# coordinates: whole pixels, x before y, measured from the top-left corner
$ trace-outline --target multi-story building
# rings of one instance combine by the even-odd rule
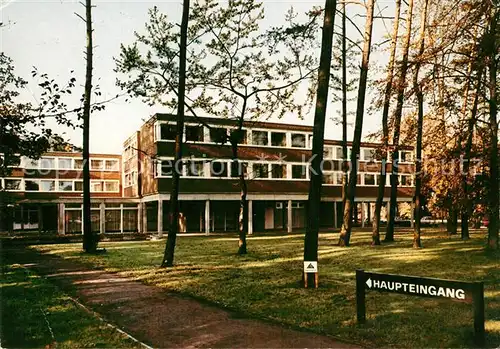
[[[312,154],[312,127],[263,122],[245,122],[243,139],[238,148],[239,168],[234,167],[231,145],[222,142],[237,123],[227,119],[186,117],[183,154],[185,158],[179,196],[183,230],[192,232],[236,231],[239,211],[240,186],[237,179],[240,170],[244,171],[248,186],[249,214],[248,232],[276,229],[290,231],[304,227],[309,185],[309,164]],[[141,127],[140,131],[127,140],[123,160],[130,163],[124,186],[125,192],[136,194],[143,205],[144,228],[148,231],[166,231],[172,172],[174,168],[174,150],[176,130],[175,115],[156,114]],[[341,191],[342,175],[341,166],[342,150],[340,141],[326,140],[323,166],[324,186],[322,192],[321,223],[324,228],[338,227],[342,218]],[[356,200],[361,223],[370,221],[377,195],[381,162],[374,160],[379,144],[363,143],[361,149]],[[413,194],[413,177],[412,148],[404,146],[400,150],[398,201],[411,202]],[[389,179],[387,178],[385,200],[389,199]]]
[[[0,178],[0,186],[3,204],[2,210],[10,210],[9,214],[4,214],[0,230],[32,230],[57,232],[61,234],[82,232],[82,223],[83,162],[81,153],[67,152],[49,152],[37,160],[22,158],[18,166],[13,168],[9,176],[5,178]],[[138,225],[137,214],[138,200],[123,197],[121,156],[108,154],[91,154],[90,159],[92,230],[102,232],[124,232],[137,231]]]
[[[125,142],[122,156],[95,154],[91,156],[91,190],[93,230],[103,232],[165,232],[167,228],[172,170],[182,171],[180,187],[181,230],[185,232],[213,232],[236,231],[239,212],[240,186],[237,179],[241,170],[245,175],[248,191],[248,231],[282,230],[289,231],[305,228],[313,127],[264,122],[244,122],[242,142],[238,147],[239,165],[234,164],[232,147],[223,140],[236,126],[235,122],[227,119],[186,117],[184,134],[184,167],[173,164],[176,128],[175,115],[155,114]],[[38,161],[22,160],[19,168],[14,168],[11,176],[0,180],[1,187],[7,195],[15,212],[13,228],[22,230],[31,229],[56,231],[60,233],[82,232],[82,164],[81,153],[47,153]],[[321,218],[322,228],[339,227],[342,216],[342,201],[341,141],[325,140]],[[379,144],[363,142],[360,153],[355,216],[363,224],[371,219],[377,195],[381,163],[375,159]],[[413,194],[413,177],[412,148],[403,146],[400,151],[398,201],[411,202]],[[385,201],[389,200],[389,181],[387,177]]]

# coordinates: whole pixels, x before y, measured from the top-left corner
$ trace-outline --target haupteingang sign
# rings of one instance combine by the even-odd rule
[[[434,285],[430,285],[408,282],[388,281],[376,279],[372,280],[371,276],[366,282],[368,289],[372,290],[393,292],[407,294],[413,294],[423,296],[431,296],[448,298],[452,298],[458,300],[466,300],[466,292],[464,288],[443,287]]]
[[[472,303],[474,308],[474,329],[476,341],[481,346],[484,342],[484,286],[482,282],[467,282],[409,276],[390,274],[385,274],[356,270],[356,295],[357,319],[360,324],[366,321],[365,291],[372,291],[396,293],[415,296],[439,298],[446,298],[450,300],[461,302]]]

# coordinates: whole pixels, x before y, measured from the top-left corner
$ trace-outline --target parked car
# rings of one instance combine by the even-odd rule
[[[438,225],[436,220],[431,216],[425,216],[421,218],[421,225],[424,226],[436,226]]]

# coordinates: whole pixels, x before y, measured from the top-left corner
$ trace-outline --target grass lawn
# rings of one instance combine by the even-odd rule
[[[485,281],[487,345],[497,348],[500,344],[500,253],[484,253],[485,231],[474,231],[470,241],[462,242],[458,236],[450,237],[438,231],[425,230],[423,240],[424,249],[416,250],[411,248],[412,234],[400,232],[396,235],[397,242],[377,247],[370,247],[370,232],[354,232],[351,248],[336,247],[338,233],[320,234],[319,278],[320,289],[303,289],[300,284],[302,270],[303,236],[296,234],[288,236],[255,236],[248,239],[248,256],[236,256],[237,242],[235,236],[179,237],[176,253],[176,267],[171,270],[159,269],[165,241],[101,243],[108,251],[107,255],[87,256],[80,252],[81,246],[76,244],[37,246],[40,250],[87,263],[173,291],[203,299],[251,317],[266,319],[331,335],[368,346],[417,347],[460,347],[473,346],[473,317],[471,305],[442,300],[372,292],[367,294],[367,323],[360,326],[355,322],[355,270],[359,268],[370,271],[471,281]]]
[[[104,348],[131,348],[140,346],[126,337],[75,305],[71,300],[54,285],[19,265],[13,264],[3,261],[2,268],[2,277],[0,281],[0,335],[2,348]]]

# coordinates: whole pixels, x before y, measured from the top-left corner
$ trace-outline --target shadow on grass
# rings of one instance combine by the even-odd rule
[[[2,340],[2,346],[6,348],[74,347],[124,347],[128,348],[137,347],[137,345],[79,308],[54,285],[31,273],[19,265],[6,264],[2,265],[3,277],[1,284],[1,319],[0,336]]]
[[[157,268],[163,252],[164,242],[152,242],[103,244],[109,250],[107,255],[98,257],[79,255],[74,245],[40,247],[42,251],[49,251],[64,258],[76,258],[88,265],[118,272],[122,275],[234,310],[249,317],[261,318],[361,342],[369,346],[426,347],[456,347],[473,346],[471,306],[407,296],[369,294],[368,323],[359,327],[355,321],[355,269],[379,272],[468,281],[484,281],[487,293],[494,296],[486,296],[487,346],[498,347],[500,334],[500,272],[498,265],[500,254],[484,252],[484,231],[473,231],[469,241],[461,241],[459,236],[449,236],[435,229],[423,232],[423,249],[411,248],[412,234],[407,231],[397,234],[395,242],[371,248],[371,232],[354,232],[352,246],[346,249],[336,246],[338,233],[321,234],[319,256],[320,289],[304,290],[301,285],[303,237],[298,235],[282,237],[274,236],[260,239],[252,238],[248,241],[249,255],[236,256],[236,238],[204,237],[180,238],[176,254],[177,267],[168,271]]]

